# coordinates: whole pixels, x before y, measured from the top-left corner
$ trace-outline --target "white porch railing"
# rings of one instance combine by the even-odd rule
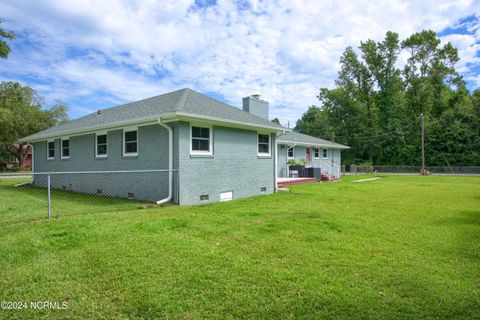
[[[330,179],[333,175],[334,176],[338,178],[340,177],[340,171],[341,171],[339,166],[332,162],[319,160],[314,163],[317,165],[319,165],[320,168],[322,173],[328,174]]]

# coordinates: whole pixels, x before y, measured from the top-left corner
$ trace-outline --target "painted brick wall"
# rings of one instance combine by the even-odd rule
[[[168,169],[168,131],[156,124],[138,127],[138,156],[132,157],[124,157],[122,153],[122,143],[123,137],[122,130],[114,130],[108,131],[108,158],[95,158],[95,134],[89,134],[70,137],[70,156],[68,160],[61,159],[60,139],[55,139],[55,160],[47,160],[47,153],[46,141],[34,143],[34,172],[90,171],[144,170],[151,169]],[[121,174],[107,175],[89,175],[89,179],[81,178],[77,175],[52,176],[52,186],[56,188],[65,188],[69,190],[94,194],[101,188],[104,194],[126,197],[128,192],[133,193],[137,199],[156,201],[166,197],[168,193],[168,173],[152,173],[157,176],[156,183],[152,184],[152,176],[146,178],[144,173],[132,174],[124,174],[123,180]],[[37,186],[46,186],[45,179],[39,176],[34,179]]]
[[[259,188],[266,187],[265,194],[274,193],[274,160],[273,153],[274,135],[271,136],[271,156],[266,158],[257,156],[257,133],[253,131],[219,127],[213,127],[213,156],[203,157],[190,155],[190,124],[185,122],[169,123],[173,130],[174,146],[174,167],[179,169],[178,178],[174,178],[174,201],[182,205],[200,204],[200,195],[209,194],[209,202],[219,201],[220,192],[233,191],[234,199],[262,194]],[[98,171],[168,169],[168,131],[158,125],[151,125],[138,127],[138,157],[122,157],[122,130],[108,130],[108,157],[104,159],[95,159],[95,134],[70,137],[70,160],[60,160],[60,139],[55,139],[55,160],[46,160],[46,141],[34,143],[35,172],[84,171]],[[103,175],[97,179],[79,179],[73,175],[62,177],[61,181],[52,180],[52,187],[95,194],[98,189],[102,189],[104,194],[124,196],[124,186],[118,187],[118,177],[110,179]],[[139,174],[122,181],[138,199],[153,201],[166,197],[168,193],[167,179],[163,177],[155,184],[146,185]],[[45,186],[45,179],[38,177],[35,185]]]
[[[220,192],[233,191],[234,199],[242,198],[261,194],[260,187],[266,187],[266,194],[274,192],[274,160],[272,148],[272,156],[265,158],[257,157],[257,132],[253,131],[213,126],[213,156],[198,156],[190,155],[190,123],[182,122],[177,125],[179,144],[179,172],[180,178],[179,195],[180,205],[200,204],[200,195],[209,195],[209,202],[219,201]],[[271,148],[274,142],[274,135],[271,136]]]
[[[287,171],[287,148],[289,147],[285,146],[284,146],[283,150],[281,145],[280,144],[278,147],[277,153],[278,151],[278,158],[277,167],[278,177],[286,177]]]

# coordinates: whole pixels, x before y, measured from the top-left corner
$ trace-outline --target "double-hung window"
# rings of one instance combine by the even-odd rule
[[[315,159],[319,159],[319,148],[314,148],[314,157]]]
[[[70,155],[70,148],[69,139],[61,139],[61,159],[69,159]]]
[[[257,151],[259,156],[270,156],[270,135],[268,134],[258,134],[257,139],[258,144],[258,148]]]
[[[52,140],[47,142],[47,160],[53,160],[55,157],[55,142]]]
[[[294,147],[291,147],[287,149],[287,155],[288,159],[293,159],[294,157]]]
[[[323,149],[323,159],[328,159],[328,150],[327,149]]]
[[[125,129],[124,132],[124,138],[123,155],[126,156],[137,156],[138,154],[138,130],[136,129]]]
[[[207,127],[191,126],[191,154],[206,155],[212,155],[212,127]]]
[[[95,137],[95,156],[98,157],[107,157],[107,133],[97,133]]]

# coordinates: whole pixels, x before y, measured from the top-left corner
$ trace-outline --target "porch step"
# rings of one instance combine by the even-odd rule
[[[337,177],[332,175],[332,176],[327,175],[329,174],[321,173],[321,181],[336,181],[337,179]]]
[[[296,185],[309,183],[313,183],[317,181],[315,178],[293,178],[286,180],[277,182],[277,187],[280,188],[284,188],[292,185]]]

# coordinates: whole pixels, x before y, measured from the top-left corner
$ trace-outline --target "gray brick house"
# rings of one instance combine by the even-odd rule
[[[36,133],[23,139],[33,145],[33,172],[61,172],[170,169],[177,171],[167,179],[145,187],[139,177],[124,182],[143,200],[159,202],[173,201],[181,205],[187,205],[273,193],[276,188],[277,175],[286,174],[286,168],[283,159],[288,157],[288,147],[292,145],[290,129],[268,121],[268,104],[255,95],[243,98],[243,111],[189,89],[183,89],[169,93],[107,109],[103,109],[65,124]],[[72,178],[67,185],[74,191],[93,193],[101,186],[105,194],[115,194],[113,182],[104,177],[85,181]],[[296,155],[301,155],[301,150],[320,145],[310,141],[295,141]],[[340,164],[340,152],[329,151],[335,163]],[[44,186],[45,180],[35,176],[33,185]],[[331,144],[332,150],[340,150],[341,145]],[[281,140],[280,149],[276,144]]]

